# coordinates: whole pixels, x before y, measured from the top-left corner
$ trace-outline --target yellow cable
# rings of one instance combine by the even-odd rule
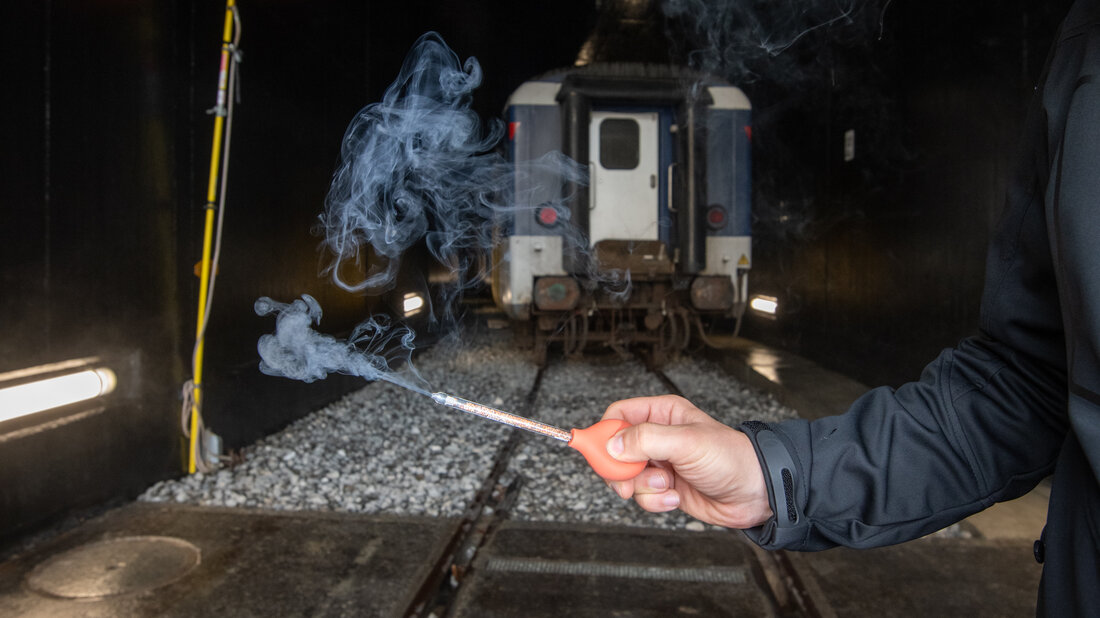
[[[196,458],[198,451],[199,427],[204,346],[204,329],[206,322],[207,301],[211,272],[211,258],[215,212],[216,191],[218,184],[218,173],[225,119],[228,74],[233,45],[232,32],[234,21],[235,0],[227,0],[216,107],[214,129],[205,216],[196,331],[196,344],[193,357],[193,398],[190,421],[190,441],[188,459],[188,474],[194,474],[196,470]]]

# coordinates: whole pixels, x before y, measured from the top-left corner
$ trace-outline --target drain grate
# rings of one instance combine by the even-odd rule
[[[35,567],[26,577],[27,587],[35,592],[56,597],[78,599],[92,599],[148,591],[171,583],[181,578],[200,563],[200,551],[195,545],[177,538],[157,536],[137,536],[106,540],[87,544],[52,557]]]
[[[491,572],[530,573],[535,574],[591,576],[690,582],[740,584],[745,584],[748,578],[743,567],[686,567],[682,568],[591,562],[552,561],[546,560],[506,558],[489,558],[484,569]]]

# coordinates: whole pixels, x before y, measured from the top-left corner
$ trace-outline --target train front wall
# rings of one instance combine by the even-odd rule
[[[554,226],[542,226],[535,213],[540,205],[562,202],[563,179],[553,170],[533,165],[515,176],[514,193],[515,209],[498,224],[499,243],[494,254],[492,280],[495,301],[511,318],[523,320],[530,318],[535,280],[539,276],[566,275],[571,268],[563,254],[569,242],[563,226],[572,224],[568,219],[568,209],[561,209],[562,216]],[[711,109],[707,116],[706,205],[721,207],[726,215],[722,226],[707,226],[707,260],[703,275],[729,275],[734,284],[739,305],[747,298],[744,274],[751,268],[751,111],[747,109]],[[520,166],[562,149],[562,111],[555,101],[543,104],[512,105],[507,108],[508,136],[505,146],[508,159]],[[666,230],[660,235],[671,255],[678,240]],[[666,200],[662,199],[657,216],[667,222],[670,218]],[[662,131],[662,139],[671,139]],[[703,208],[704,217],[710,208]],[[587,237],[588,230],[579,230]]]
[[[539,204],[561,200],[563,179],[551,170],[532,165],[532,170],[514,174],[514,208],[497,225],[498,241],[493,255],[492,286],[495,303],[513,319],[525,320],[530,317],[535,277],[546,275],[564,275],[562,227],[544,227],[537,222],[535,213]],[[512,105],[507,108],[508,136],[505,146],[507,159],[514,164],[535,161],[552,152],[561,152],[561,110],[551,96],[544,105]],[[564,217],[556,226],[569,225]]]
[[[707,226],[706,266],[701,275],[730,275],[735,287],[736,301],[731,313],[741,310],[747,301],[748,273],[752,265],[751,207],[752,203],[751,160],[751,109],[713,109],[708,112],[707,130],[706,197],[708,208],[704,209],[704,217],[714,207],[720,207],[726,214],[723,226]]]

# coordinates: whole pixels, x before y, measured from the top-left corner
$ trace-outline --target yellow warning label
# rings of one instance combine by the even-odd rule
[[[738,266],[748,266],[749,264],[749,260],[746,254],[742,254],[738,261]]]

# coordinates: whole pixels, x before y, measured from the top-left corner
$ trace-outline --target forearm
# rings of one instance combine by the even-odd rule
[[[771,428],[790,456],[790,464],[784,464],[760,449],[758,435],[753,436],[764,469],[786,466],[791,469],[791,487],[785,492],[781,482],[771,481],[772,507],[779,517],[748,534],[764,547],[812,550],[834,546],[869,547],[896,543],[930,533],[999,501],[1021,495],[1051,471],[1065,431],[1064,393],[1057,388],[1060,377],[987,341],[974,339],[944,353],[926,368],[921,380],[896,390],[876,388],[857,400],[846,414],[813,421],[790,421]],[[792,509],[775,498],[792,495]],[[783,517],[791,509],[798,523]]]

